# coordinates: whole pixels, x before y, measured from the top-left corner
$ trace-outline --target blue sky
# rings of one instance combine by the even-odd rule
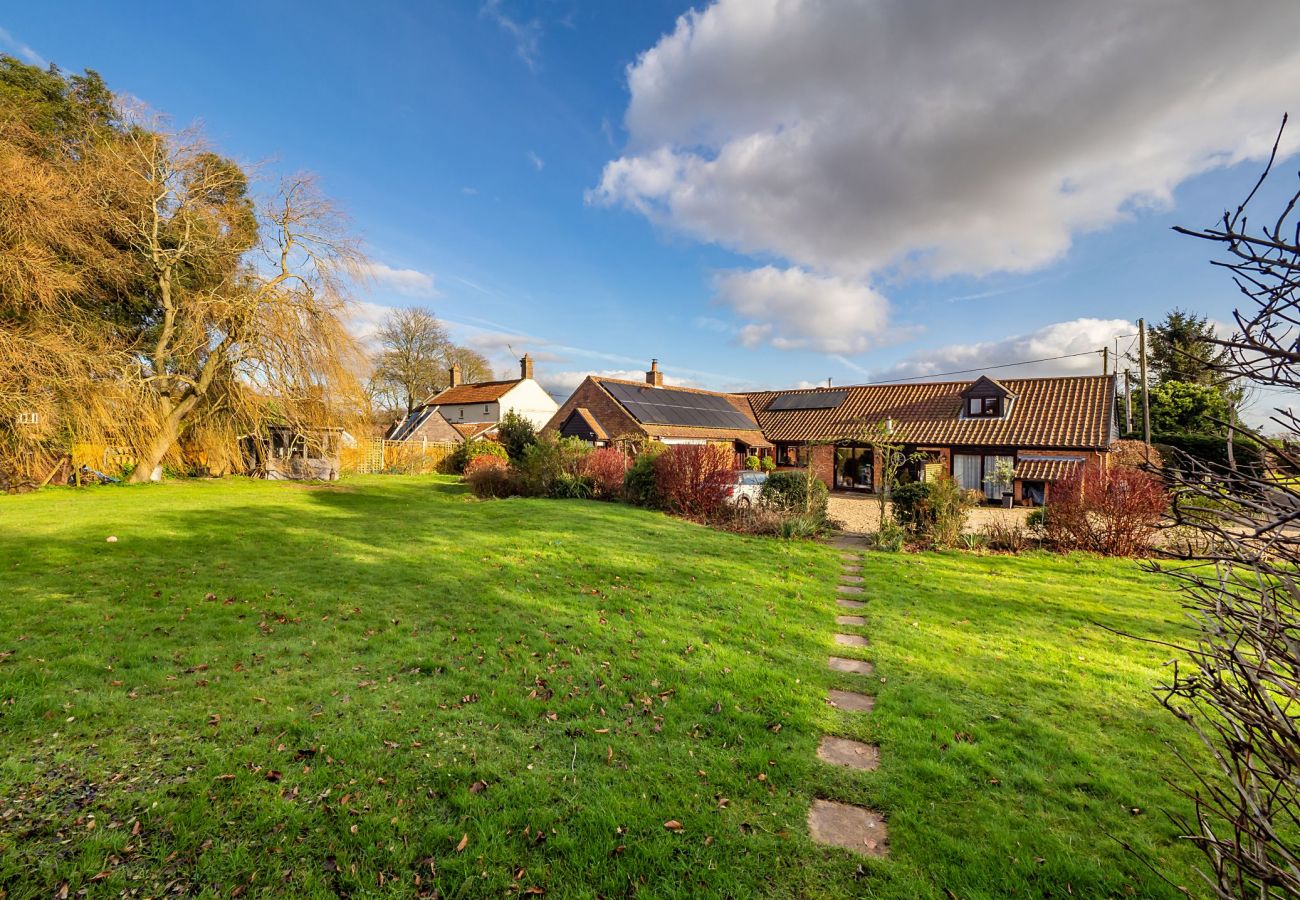
[[[1178,304],[1226,321],[1237,299],[1229,282],[1207,264],[1207,247],[1169,232],[1172,223],[1207,224],[1247,190],[1294,87],[1262,96],[1246,65],[1222,69],[1200,95],[1180,87],[1199,41],[1261,49],[1267,32],[1229,27],[1209,13],[1180,16],[1192,24],[1129,20],[1124,3],[1100,3],[1086,28],[1061,18],[1032,21],[1003,0],[848,3],[722,3],[680,21],[687,3],[469,0],[440,3],[185,4],[74,2],[18,5],[0,14],[0,50],[69,69],[96,68],[115,90],[136,96],[182,125],[199,120],[217,148],[266,172],[312,170],[347,210],[381,272],[362,298],[370,320],[388,306],[428,305],[505,372],[513,351],[537,355],[539,376],[559,392],[587,371],[639,371],[657,356],[671,378],[711,387],[764,387],[933,373],[1094,349]],[[1053,59],[1110,45],[1108,28],[1133,36],[1096,75],[1052,71]],[[1002,44],[995,66],[966,52],[964,33],[987,26]],[[1007,372],[1099,371],[1100,359],[1076,358]],[[959,22],[966,7],[982,24]],[[1273,55],[1294,67],[1292,51]]]

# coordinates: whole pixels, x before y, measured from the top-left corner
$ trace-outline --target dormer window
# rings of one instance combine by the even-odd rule
[[[962,403],[962,416],[966,418],[1000,418],[1006,416],[1015,395],[999,382],[982,375],[961,393]]]

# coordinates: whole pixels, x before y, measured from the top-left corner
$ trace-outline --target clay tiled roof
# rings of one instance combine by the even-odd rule
[[[495,402],[520,383],[519,379],[513,380],[469,383],[447,388],[426,401],[426,405],[448,405],[486,403]]]
[[[464,439],[469,440],[479,436],[495,428],[497,423],[488,422],[490,423],[451,423],[453,428],[462,435]]]
[[[973,382],[902,383],[845,387],[849,394],[836,409],[766,410],[775,397],[790,394],[813,394],[816,390],[750,393],[746,395],[768,440],[793,442],[851,437],[865,429],[892,420],[895,435],[902,441],[914,445],[1092,449],[1106,449],[1112,439],[1114,376],[1081,376],[1031,379],[1008,379],[999,383],[1015,397],[1002,417],[966,417],[961,395]]]
[[[1084,461],[1081,457],[1022,457],[1017,460],[1014,477],[1021,480],[1050,482],[1062,480],[1075,474]]]

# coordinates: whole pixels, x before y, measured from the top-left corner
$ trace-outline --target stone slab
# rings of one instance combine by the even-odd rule
[[[829,668],[836,671],[864,675],[874,675],[874,668],[870,662],[831,656],[828,662]]]
[[[842,608],[853,609],[860,609],[865,608],[866,604],[865,602],[845,599],[837,599],[837,605]]]
[[[842,625],[859,626],[864,626],[868,623],[865,617],[857,615],[837,615],[835,619],[836,624]]]
[[[860,575],[862,568],[861,564],[854,562],[845,562],[842,566],[843,574],[854,575]],[[853,558],[858,559],[855,555]]]
[[[859,595],[864,593],[864,589],[862,587],[854,585],[837,585],[837,592],[844,594]]]
[[[873,771],[879,767],[879,748],[873,745],[853,740],[831,736],[823,736],[817,751],[818,758],[828,763],[855,769]]]
[[[859,635],[838,633],[834,635],[834,640],[836,644],[842,646],[862,647],[871,646],[869,641],[866,637]]]
[[[810,836],[814,842],[847,849],[868,857],[883,858],[888,856],[888,835],[883,817],[878,812],[842,803],[817,799],[813,803],[808,815],[808,825]]]
[[[836,708],[850,712],[871,712],[874,708],[875,697],[854,692],[831,689],[828,693],[828,703]]]
[[[852,574],[842,574],[839,580],[843,583],[861,584],[865,580],[860,575]]]

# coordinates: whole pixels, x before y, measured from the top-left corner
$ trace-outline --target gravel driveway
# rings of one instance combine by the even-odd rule
[[[832,493],[829,499],[828,510],[830,516],[842,524],[845,532],[857,534],[869,534],[878,531],[879,513],[879,500],[875,495]],[[985,524],[992,522],[1024,525],[1030,508],[1014,508],[1009,510],[998,507],[978,507],[971,511],[964,530],[968,533],[979,532]]]

